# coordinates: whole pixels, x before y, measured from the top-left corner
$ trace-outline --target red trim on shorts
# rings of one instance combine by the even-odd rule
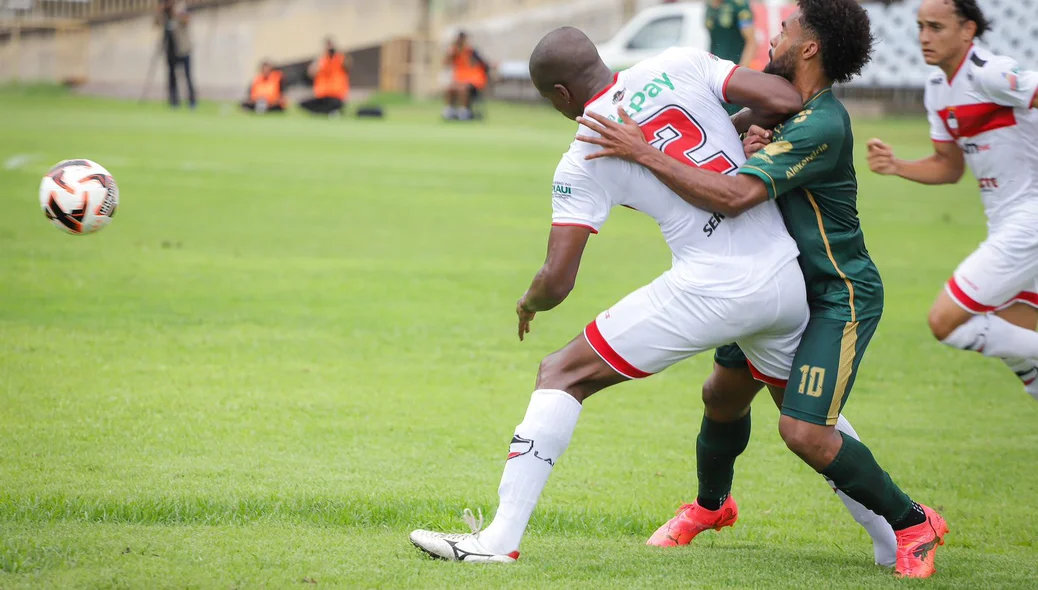
[[[605,339],[597,326],[597,319],[588,324],[584,331],[584,334],[589,344],[596,353],[608,364],[616,371],[620,374],[631,379],[640,379],[648,377],[652,375],[652,373],[645,372],[633,366],[624,359],[612,348]]]
[[[1010,303],[1023,303],[1038,308],[1038,293],[1024,291],[1015,296]]]
[[[943,144],[951,144],[956,143],[956,140],[952,139],[953,140],[948,140],[932,139],[933,144],[934,143]]]
[[[727,96],[727,88],[730,80],[734,74],[741,66],[736,65],[729,73],[726,78],[723,84],[722,89],[722,96],[725,102],[730,102]]]
[[[772,386],[779,387],[784,389],[787,387],[788,381],[768,376],[762,373],[757,369],[754,366],[748,359],[747,361],[748,367],[752,375],[756,380]]]
[[[584,105],[585,109],[592,103],[604,95],[612,88],[615,86],[618,80],[619,72],[614,73],[614,74],[612,83],[608,86],[596,94],[589,100]]]
[[[997,309],[993,306],[984,305],[974,300],[961,289],[953,276],[946,284],[948,294],[950,295],[955,302],[968,311],[978,314],[987,313]]]
[[[592,234],[599,234],[598,230],[589,225],[585,224],[577,223],[552,223],[552,227],[580,227],[585,228],[590,230]]]

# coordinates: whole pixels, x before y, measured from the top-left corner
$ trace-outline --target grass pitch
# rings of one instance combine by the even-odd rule
[[[384,122],[243,116],[208,104],[195,114],[30,89],[0,91],[0,368],[0,587],[126,588],[386,587],[1025,588],[1038,586],[1038,406],[998,362],[936,345],[927,333],[925,313],[945,278],[986,234],[975,184],[932,189],[871,175],[864,163],[864,140],[880,135],[905,155],[923,156],[930,148],[923,119],[857,123],[861,213],[869,246],[886,280],[886,313],[845,412],[885,467],[910,495],[941,510],[953,529],[931,581],[901,584],[871,562],[871,545],[820,478],[785,449],[776,432],[777,410],[763,397],[755,406],[753,442],[737,465],[735,493],[742,511],[739,526],[675,551],[648,548],[643,541],[695,491],[694,441],[701,414],[700,388],[711,359],[696,358],[653,378],[606,391],[588,402],[572,444],[553,474],[515,567],[477,567],[429,561],[409,545],[407,533],[421,526],[462,530],[461,508],[481,508],[490,517],[508,440],[526,408],[538,361],[577,333],[596,313],[668,268],[669,254],[651,219],[620,209],[592,241],[574,295],[556,311],[539,315],[526,344],[516,340],[514,304],[544,257],[553,170],[575,127],[544,108],[495,105],[487,124],[441,124],[435,107],[393,107]],[[108,167],[120,184],[123,202],[112,225],[98,235],[72,238],[50,227],[36,203],[39,178],[55,161],[88,157]]]

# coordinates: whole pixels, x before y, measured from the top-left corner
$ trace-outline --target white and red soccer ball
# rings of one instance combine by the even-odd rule
[[[62,161],[52,168],[41,181],[39,192],[40,203],[44,213],[56,228],[71,234],[87,234],[97,232],[109,224],[118,207],[119,199],[119,189],[111,174],[97,163],[84,159]]]

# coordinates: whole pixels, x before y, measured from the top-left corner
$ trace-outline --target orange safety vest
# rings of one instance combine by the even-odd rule
[[[480,90],[486,86],[487,82],[487,73],[482,64],[475,59],[474,52],[470,47],[466,47],[456,53],[453,62],[453,78],[455,83],[465,84],[469,84]]]
[[[270,105],[282,103],[281,88],[281,84],[283,76],[282,72],[277,70],[273,70],[270,75],[265,77],[261,74],[257,75],[253,81],[250,94],[250,100],[253,102],[265,101]]]
[[[331,56],[324,54],[321,58],[318,65],[318,71],[315,77],[313,87],[315,98],[337,98],[345,101],[349,92],[349,75],[344,71],[345,56],[341,53],[336,52]]]

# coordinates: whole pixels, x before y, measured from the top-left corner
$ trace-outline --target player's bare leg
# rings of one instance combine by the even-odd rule
[[[713,372],[703,386],[704,417],[697,443],[697,472],[699,489],[696,501],[682,506],[675,517],[659,528],[649,540],[648,545],[671,546],[687,544],[702,531],[730,526],[737,520],[737,507],[730,494],[733,481],[735,460],[745,449],[750,433],[750,404],[764,386],[746,369],[728,368],[715,363]],[[836,489],[838,496],[856,521],[868,532],[873,541],[875,562],[880,565],[893,566],[896,555],[896,540],[893,530],[885,520],[842,492]],[[768,386],[773,402],[781,409],[784,395],[783,387]],[[860,440],[848,421],[841,415],[837,424],[839,430],[856,439]],[[827,479],[829,485],[835,489],[832,481]]]
[[[627,380],[602,360],[581,334],[566,346],[545,358],[540,365],[536,387],[524,419],[516,428],[510,447],[499,489],[500,503],[492,523],[484,530],[480,530],[482,522],[471,521],[472,534],[446,534],[422,530],[413,531],[410,536],[412,543],[434,557],[454,561],[512,563],[519,557],[518,548],[530,518],[553,467],[568,445],[576,426],[583,401],[598,391]]]
[[[1019,377],[1028,393],[1038,401],[1038,332],[1034,331],[1038,323],[1038,309],[1023,303],[1017,303],[1003,310],[991,313],[975,314],[963,308],[946,291],[942,289],[930,312],[929,321],[932,332],[939,341],[950,347],[978,352],[987,356],[999,358]]]

